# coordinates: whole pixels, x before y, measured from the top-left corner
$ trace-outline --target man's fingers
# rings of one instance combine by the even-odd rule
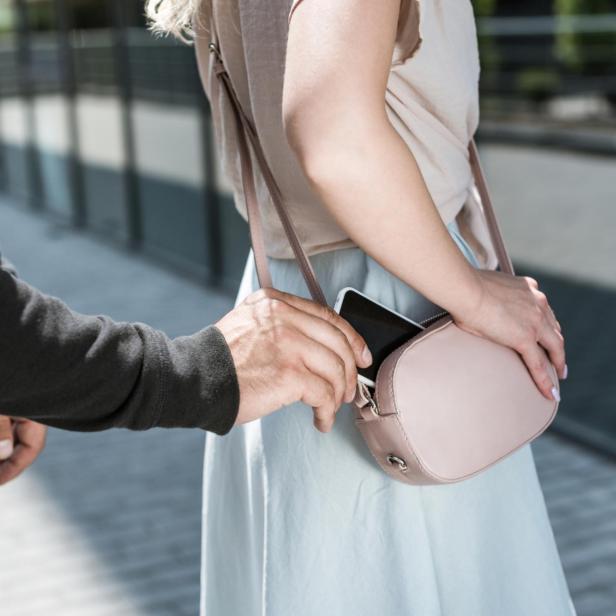
[[[306,313],[290,307],[294,314],[292,321],[293,325],[307,338],[318,343],[333,352],[344,362],[345,370],[345,391],[342,398],[348,402],[352,401],[355,391],[357,379],[356,361],[353,350],[342,331],[330,323]],[[311,346],[315,351],[318,347]]]
[[[47,428],[40,424],[27,420],[18,419],[14,421],[15,440],[15,444],[12,455],[7,459],[0,463],[0,485],[7,483],[15,478],[33,463],[44,447],[46,438]]]
[[[339,329],[346,337],[354,353],[356,364],[362,367],[366,367],[370,365],[372,361],[368,348],[365,341],[353,328],[349,323],[329,307],[325,307],[313,301],[283,292],[277,291],[279,299],[304,312],[328,322]]]
[[[325,433],[330,432],[334,424],[335,418],[335,412],[331,411],[330,407],[313,407],[314,417],[314,426],[321,432]]]
[[[304,386],[304,390],[301,399],[307,405],[313,407],[314,419],[314,424],[317,429],[322,432],[326,432],[330,431],[334,423],[337,405],[335,399],[335,393],[333,388],[329,382],[313,373],[307,367],[305,371],[301,376]]]
[[[8,483],[18,475],[19,473],[18,469],[16,469],[10,460],[0,462],[0,487]]]
[[[327,382],[333,388],[335,395],[334,401],[337,409],[347,397],[348,387],[348,382],[345,363],[343,359],[328,347],[317,342],[307,336],[301,335],[301,350],[300,352],[302,360],[307,369]]]
[[[35,457],[39,455],[44,448],[47,434],[47,427],[43,425],[30,420],[17,419],[14,431],[16,442],[32,451]]]
[[[15,478],[25,470],[29,466],[30,466],[36,457],[37,453],[24,445],[18,444],[15,447],[11,457],[0,464],[0,485],[7,483]]]
[[[13,453],[13,425],[10,417],[4,416],[0,416],[0,461],[7,460]]]

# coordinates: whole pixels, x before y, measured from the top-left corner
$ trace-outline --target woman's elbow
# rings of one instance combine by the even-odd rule
[[[315,165],[322,157],[326,139],[323,126],[314,123],[315,116],[310,117],[308,111],[309,105],[300,105],[294,102],[283,103],[282,116],[284,133],[288,143],[304,172],[309,178],[316,171]]]
[[[325,88],[324,84],[306,83],[299,83],[295,79],[292,84],[286,83],[283,89],[282,104],[282,119],[285,135],[290,146],[305,171],[310,171],[323,157],[333,147],[340,145],[339,135],[344,129],[345,120],[344,111],[347,102],[344,96]]]
[[[283,123],[286,138],[308,180],[314,185],[327,184],[344,173],[347,168],[351,173],[352,169],[369,155],[376,139],[383,135],[384,125],[378,115],[356,109],[350,110],[347,106],[346,111],[340,110],[335,115],[320,116],[308,108],[283,111]]]

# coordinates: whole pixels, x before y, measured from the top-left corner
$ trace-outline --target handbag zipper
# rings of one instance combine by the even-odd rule
[[[421,325],[426,326],[425,324],[429,322],[430,321],[434,321],[444,316],[449,315],[449,311],[441,311],[441,312],[431,316],[419,322]]]
[[[366,406],[370,406],[370,409],[375,416],[380,416],[380,411],[377,403],[370,389],[365,384],[360,381],[358,384],[361,391],[367,403]],[[424,325],[430,321],[435,321],[439,318],[451,314],[447,311],[442,311],[418,322],[422,325]]]

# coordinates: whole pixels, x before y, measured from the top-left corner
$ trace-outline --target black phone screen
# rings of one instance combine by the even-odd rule
[[[379,367],[385,358],[399,346],[417,334],[423,329],[358,293],[348,289],[344,294],[342,303],[338,313],[349,322],[359,334],[363,336],[373,356],[373,364],[366,369],[358,368],[358,373],[374,382]]]

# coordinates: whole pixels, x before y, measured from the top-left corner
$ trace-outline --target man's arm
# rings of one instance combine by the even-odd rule
[[[45,444],[45,424],[78,431],[102,430],[113,427],[144,429],[156,426],[175,427],[199,427],[224,435],[234,424],[250,422],[298,399],[313,407],[315,428],[329,432],[340,404],[353,398],[357,375],[355,365],[368,366],[372,359],[363,339],[336,313],[307,300],[271,289],[255,292],[217,323],[194,334],[172,340],[144,324],[117,323],[106,317],[86,316],[73,312],[58,299],[44,295],[16,278],[15,271],[3,267],[0,259],[0,411],[0,462],[0,485],[11,481],[33,462]]]
[[[140,430],[155,427],[198,427],[220,434],[226,434],[234,424],[239,406],[239,387],[232,356],[225,339],[217,327],[210,326],[192,335],[171,340],[163,333],[140,323],[119,323],[103,316],[86,316],[74,312],[58,299],[41,293],[0,266],[0,413],[27,418],[52,426],[76,431],[92,431],[118,427]]]

